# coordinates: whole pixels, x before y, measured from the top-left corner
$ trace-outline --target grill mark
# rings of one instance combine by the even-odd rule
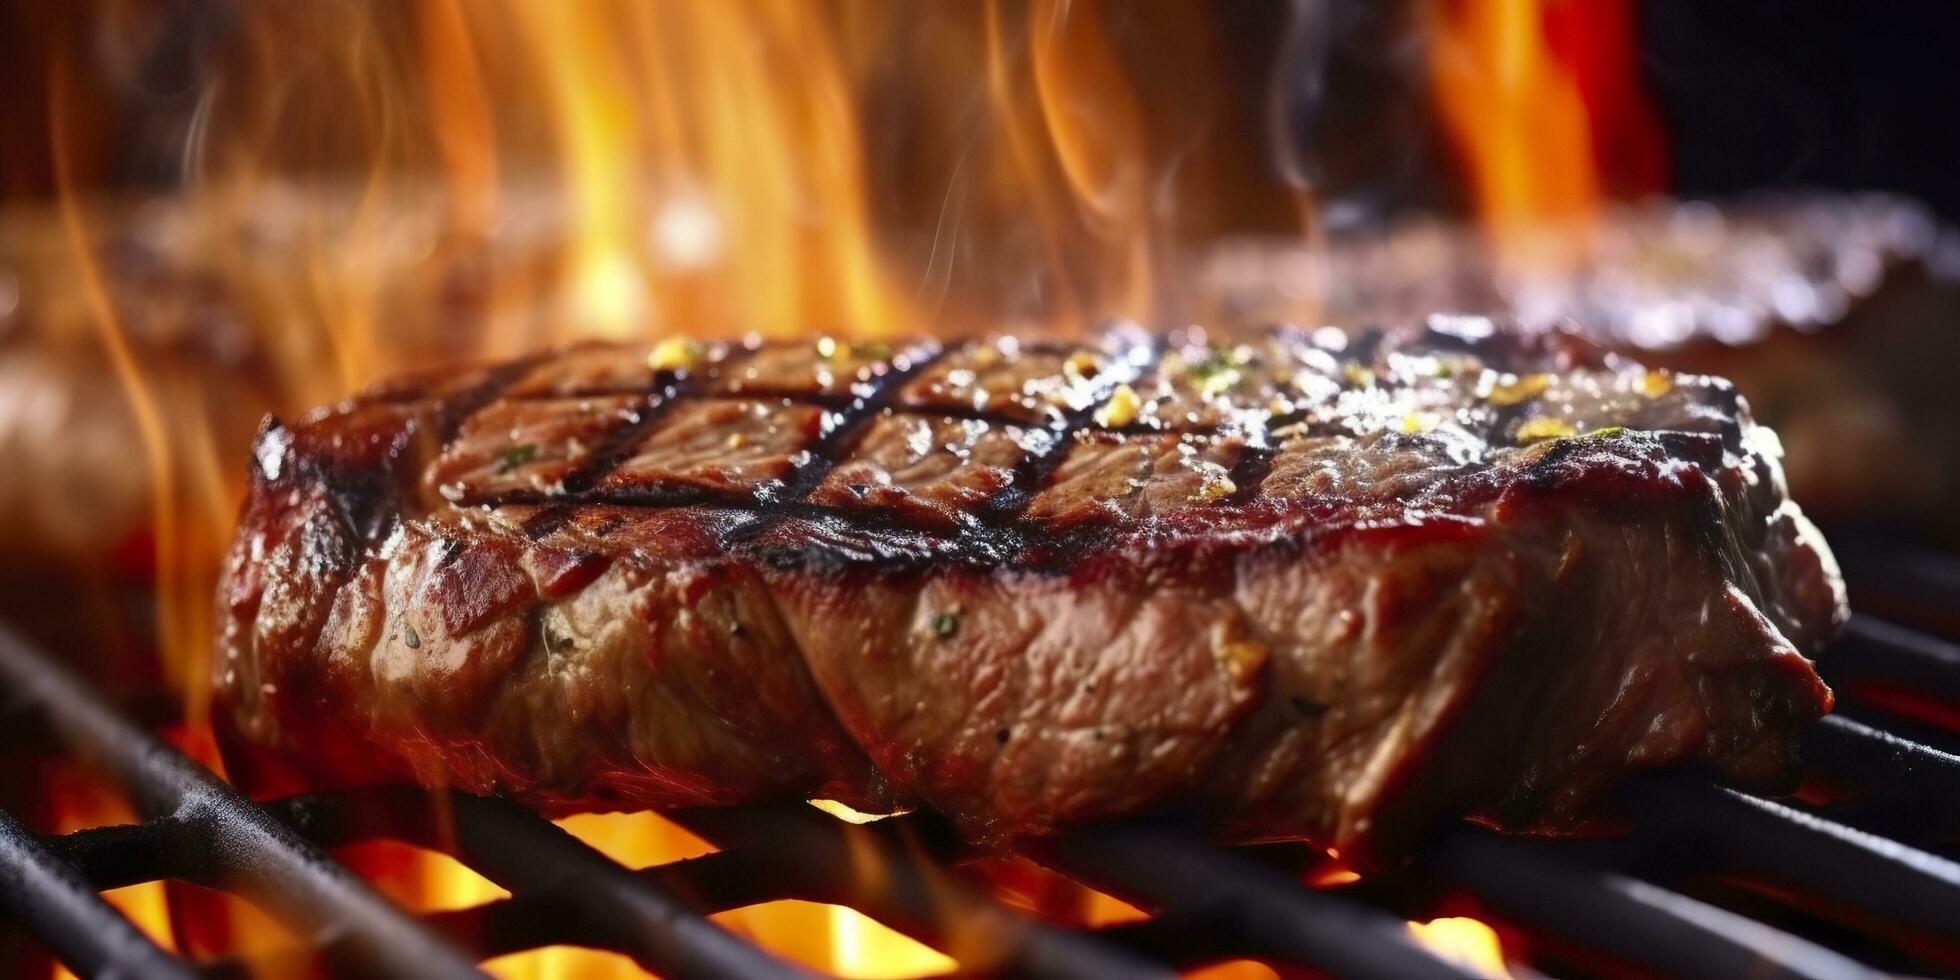
[[[636,425],[623,427],[607,438],[607,449],[618,438],[631,443],[679,401],[738,402],[780,399],[787,403],[821,409],[843,417],[811,450],[812,457],[774,502],[785,504],[803,500],[842,459],[865,427],[885,409],[908,417],[957,419],[982,422],[990,426],[1059,432],[1094,429],[1124,435],[1184,434],[1199,437],[1222,435],[1227,428],[1216,424],[1160,425],[1137,423],[1115,428],[1092,424],[1094,411],[1121,382],[1106,382],[1096,389],[1085,408],[1062,414],[1060,422],[1021,418],[998,410],[961,405],[899,405],[894,402],[903,384],[969,343],[957,343],[927,351],[902,370],[893,370],[869,382],[874,390],[866,396],[837,395],[782,388],[757,388],[736,392],[703,390],[708,383],[742,366],[762,348],[735,347],[729,358],[714,365],[718,373],[700,372],[682,378],[665,371],[666,383],[652,386],[601,386],[570,391],[504,395],[501,400],[528,402],[628,396],[660,397]],[[623,459],[600,460],[607,454],[601,450],[567,478],[564,494],[510,493],[466,500],[465,505],[547,504],[576,493],[598,502],[660,506],[722,499],[732,505],[756,504],[746,496],[669,491],[615,496],[591,492]],[[1021,353],[1066,354],[1086,348],[1060,342],[1044,341],[1021,344]],[[550,358],[536,355],[526,363],[508,368],[514,377],[503,378],[499,391]],[[1150,357],[1138,368],[1137,378],[1144,377],[1162,355],[1164,345],[1153,344]],[[500,399],[494,395],[476,401],[452,427],[458,430],[471,414]],[[1122,354],[1143,345],[1130,345]]]
[[[811,449],[812,459],[795,473],[783,498],[785,502],[802,502],[844,457],[844,452],[891,401],[905,384],[946,356],[951,348],[942,346],[924,354],[901,369],[895,367],[878,379],[870,393],[838,410],[841,419]]]
[[[1229,476],[1236,489],[1223,503],[1228,506],[1245,504],[1258,498],[1272,469],[1278,450],[1271,446],[1258,446],[1246,445]]]
[[[598,386],[579,388],[566,392],[548,391],[513,393],[505,396],[503,400],[522,403],[601,398],[627,396],[650,396],[662,394],[677,383],[675,372],[662,372],[656,376],[656,383],[646,386],[624,385]]]
[[[439,452],[448,451],[468,418],[497,400],[503,391],[554,354],[534,354],[493,369],[482,382],[448,400],[438,414]]]
[[[985,522],[997,526],[1018,527],[1022,514],[1070,449],[1079,432],[1096,428],[1093,424],[1095,411],[1123,381],[1109,378],[1100,383],[1083,408],[1066,413],[1061,425],[1051,429],[1056,438],[1043,453],[1028,455],[1016,469],[1015,481],[976,509],[977,513],[992,518]],[[1142,363],[1136,364],[1135,380],[1145,377],[1156,368],[1167,348],[1164,337],[1151,337],[1144,345],[1128,345],[1118,351],[1125,359],[1141,346],[1145,353]]]
[[[812,457],[794,472],[781,493],[766,501],[751,501],[751,508],[759,519],[734,529],[719,543],[725,550],[734,548],[778,526],[800,509],[807,509],[806,499],[838,463],[863,429],[887,407],[904,385],[961,345],[942,345],[923,353],[901,369],[896,365],[875,381],[871,392],[839,410],[840,419],[808,451]]]
[[[520,531],[531,541],[538,541],[564,526],[576,513],[576,507],[562,505],[548,506],[519,524]]]
[[[626,459],[632,448],[653,425],[681,404],[701,399],[700,389],[708,380],[709,372],[703,371],[687,375],[665,386],[659,396],[662,400],[645,411],[637,421],[621,426],[591,456],[582,466],[564,481],[565,496],[583,495],[611,475]],[[725,368],[737,368],[756,353],[753,349],[745,349],[745,354],[722,363]]]
[[[557,494],[511,495],[510,503],[537,503],[545,508],[522,524],[523,531],[535,540],[564,525],[574,514],[577,507],[601,499],[590,491],[619,467],[643,435],[656,423],[678,405],[694,398],[697,391],[709,378],[711,372],[702,371],[676,377],[655,392],[633,392],[657,400],[639,412],[638,418],[614,429],[576,469],[561,482],[562,490]],[[719,366],[736,367],[755,355],[756,349],[743,347],[740,354],[733,354]]]
[[[403,493],[398,481],[421,478],[419,468],[413,475],[402,472],[404,459],[414,460],[425,466],[450,448],[467,418],[495,400],[499,393],[550,355],[536,353],[489,370],[483,380],[448,399],[432,404],[436,446],[423,448],[431,454],[425,459],[417,459],[413,450],[420,437],[419,426],[410,426],[386,451],[381,462],[370,471],[352,476],[323,467],[312,470],[326,490],[334,517],[350,538],[364,549],[387,537],[407,516],[414,495]],[[416,386],[414,397],[373,399],[373,404],[415,407],[426,404],[426,385]]]
[[[899,413],[909,416],[953,419],[982,422],[995,427],[1011,426],[1026,429],[1039,429],[1050,428],[1055,424],[1051,421],[1025,419],[987,408],[977,408],[970,405],[905,404],[887,406]]]

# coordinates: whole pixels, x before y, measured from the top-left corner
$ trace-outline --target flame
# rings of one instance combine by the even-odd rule
[[[1430,6],[1430,82],[1442,125],[1459,152],[1477,215],[1504,259],[1540,267],[1583,258],[1587,233],[1605,194],[1629,197],[1661,190],[1666,176],[1658,122],[1639,85],[1631,0],[1607,0],[1591,4],[1562,4],[1531,0],[1447,0]]]
[[[1514,252],[1545,226],[1583,224],[1593,215],[1598,195],[1585,105],[1570,74],[1553,58],[1545,39],[1539,0],[1454,0],[1433,5],[1432,90],[1447,130],[1462,154],[1478,213],[1498,245]]]
[[[149,523],[154,540],[156,633],[167,678],[187,692],[187,712],[198,717],[207,698],[202,672],[202,648],[209,643],[208,581],[183,574],[186,547],[179,542],[187,527],[196,528],[195,515],[183,513],[179,470],[168,434],[167,403],[127,342],[121,318],[106,286],[93,249],[94,234],[72,188],[75,171],[71,134],[67,130],[70,71],[58,62],[50,80],[50,139],[62,230],[74,258],[75,281],[85,302],[88,321],[124,394],[139,436],[152,502]],[[200,459],[195,442],[189,449],[193,461]],[[218,533],[207,527],[207,540]]]
[[[1017,17],[1000,0],[989,0],[985,7],[987,93],[1005,145],[1011,192],[1022,199],[1037,228],[1043,265],[1058,273],[1055,308],[1047,318],[1050,328],[1071,329],[1099,315],[1143,319],[1157,312],[1153,290],[1163,232],[1151,200],[1145,127],[1136,94],[1103,26],[1108,11],[1097,0],[1038,0]],[[1074,256],[1087,243],[1087,252],[1092,264],[1084,270]]]
[[[1424,922],[1408,922],[1408,928],[1414,937],[1436,954],[1461,966],[1478,976],[1497,978],[1512,977],[1497,934],[1490,926],[1476,919],[1467,917],[1443,917]]]
[[[841,976],[861,980],[882,980],[940,975],[956,969],[958,964],[949,957],[896,932],[849,908],[836,906],[826,906],[830,921],[830,954],[825,961],[810,965],[832,970]]]
[[[572,329],[612,340],[630,336],[648,315],[648,297],[630,217],[637,209],[637,148],[631,138],[633,100],[625,69],[606,40],[607,26],[594,4],[567,5],[539,0],[514,5],[523,29],[536,40],[535,52],[551,95],[565,169],[566,192],[577,231],[571,255],[568,316]]]
[[[909,12],[764,0],[741,4],[516,1],[495,6],[420,0],[407,5],[342,3],[255,7],[241,13],[235,80],[207,91],[185,136],[183,193],[151,214],[161,232],[144,240],[174,276],[210,278],[249,340],[253,376],[215,383],[192,366],[170,374],[154,338],[130,337],[128,285],[97,254],[128,237],[131,214],[80,199],[70,63],[51,57],[51,141],[72,280],[53,289],[82,299],[81,314],[128,403],[146,470],[160,640],[171,683],[202,718],[213,581],[244,489],[242,433],[268,410],[289,418],[392,373],[436,363],[503,357],[588,338],[821,333],[876,336],[902,329],[1042,326],[1064,332],[1107,319],[1167,316],[1176,234],[1182,175],[1204,171],[1192,137],[1145,114],[1134,63],[1109,27],[1121,15],[1097,0],[1034,0],[939,13],[956,29],[925,44],[923,115],[960,121],[962,149],[928,245],[877,219],[873,198],[903,200],[910,188],[878,186],[862,114],[871,92],[889,89],[878,46],[908,28]],[[1029,268],[1032,285],[992,308],[950,309],[945,298],[960,269],[974,276],[995,266]],[[1181,39],[1201,35],[1190,12],[1169,16]],[[1210,63],[1191,54],[1178,75],[1201,73]]]
[[[790,961],[845,977],[866,980],[936,975],[955,968],[953,960],[848,908],[801,901],[779,901],[717,914],[714,920]],[[701,856],[714,848],[676,825],[652,813],[578,815],[559,820],[561,827],[616,861],[630,867],[645,867]],[[500,957],[485,965],[504,980],[556,980],[560,978],[637,978],[645,975],[633,962],[611,953],[574,947],[553,947]],[[424,877],[420,905],[431,910],[464,907],[503,896],[504,892],[465,866],[438,855],[420,863]]]

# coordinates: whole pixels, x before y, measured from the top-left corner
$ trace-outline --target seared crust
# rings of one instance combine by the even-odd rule
[[[1082,348],[1015,344],[585,347],[432,385],[407,382],[265,431],[223,595],[216,684],[233,775],[264,793],[392,777],[510,795],[550,811],[831,797],[869,810],[924,802],[989,840],[1154,810],[1187,813],[1230,840],[1305,837],[1355,853],[1394,847],[1437,816],[1476,808],[1513,823],[1561,824],[1624,770],[1697,760],[1740,780],[1771,784],[1791,774],[1795,724],[1826,712],[1831,698],[1806,661],[1844,617],[1842,590],[1828,552],[1783,491],[1775,444],[1722,380],[1659,374],[1596,354],[1563,334],[1503,334],[1476,320],[1399,335],[1279,332],[1230,348],[1117,332]]]

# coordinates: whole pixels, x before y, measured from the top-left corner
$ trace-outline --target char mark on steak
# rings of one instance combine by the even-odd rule
[[[1736,780],[1769,785],[1791,776],[1795,726],[1828,710],[1831,697],[1807,661],[1845,616],[1832,557],[1783,490],[1775,442],[1722,380],[1645,370],[1559,335],[1449,323],[1379,336],[1280,330],[1230,346],[1117,332],[1075,347],[992,339],[951,344],[707,343],[577,347],[506,368],[406,380],[265,432],[220,601],[219,718],[233,775],[262,794],[392,778],[507,795],[551,812],[827,796],[866,810],[929,804],[977,839],[998,840],[1147,812],[1175,812],[1230,840],[1306,838],[1364,856],[1394,850],[1438,816],[1474,810],[1516,825],[1559,826],[1625,771],[1694,760]]]

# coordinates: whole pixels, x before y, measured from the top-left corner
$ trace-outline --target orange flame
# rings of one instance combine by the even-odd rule
[[[74,257],[77,283],[104,353],[126,398],[140,436],[149,485],[155,550],[155,603],[159,644],[168,677],[188,693],[188,711],[197,717],[207,697],[201,670],[202,649],[209,641],[209,582],[185,576],[182,567],[186,550],[178,541],[190,517],[180,510],[180,476],[171,446],[164,402],[128,344],[117,309],[95,260],[93,232],[72,189],[74,166],[66,121],[72,117],[66,104],[71,73],[58,63],[50,80],[50,142],[59,197],[61,224]],[[205,533],[214,537],[226,518]],[[185,448],[193,454],[198,445]]]
[[[1514,254],[1547,225],[1580,226],[1592,217],[1598,198],[1586,107],[1572,78],[1552,56],[1545,37],[1539,0],[1453,0],[1433,5],[1432,89],[1446,128],[1461,152],[1478,212],[1498,245]]]
[[[1444,129],[1459,150],[1475,209],[1503,259],[1540,267],[1583,258],[1587,234],[1605,193],[1626,197],[1660,190],[1666,176],[1658,125],[1636,76],[1631,3],[1615,0],[1592,4],[1549,4],[1536,0],[1448,0],[1431,6],[1431,84]]]

